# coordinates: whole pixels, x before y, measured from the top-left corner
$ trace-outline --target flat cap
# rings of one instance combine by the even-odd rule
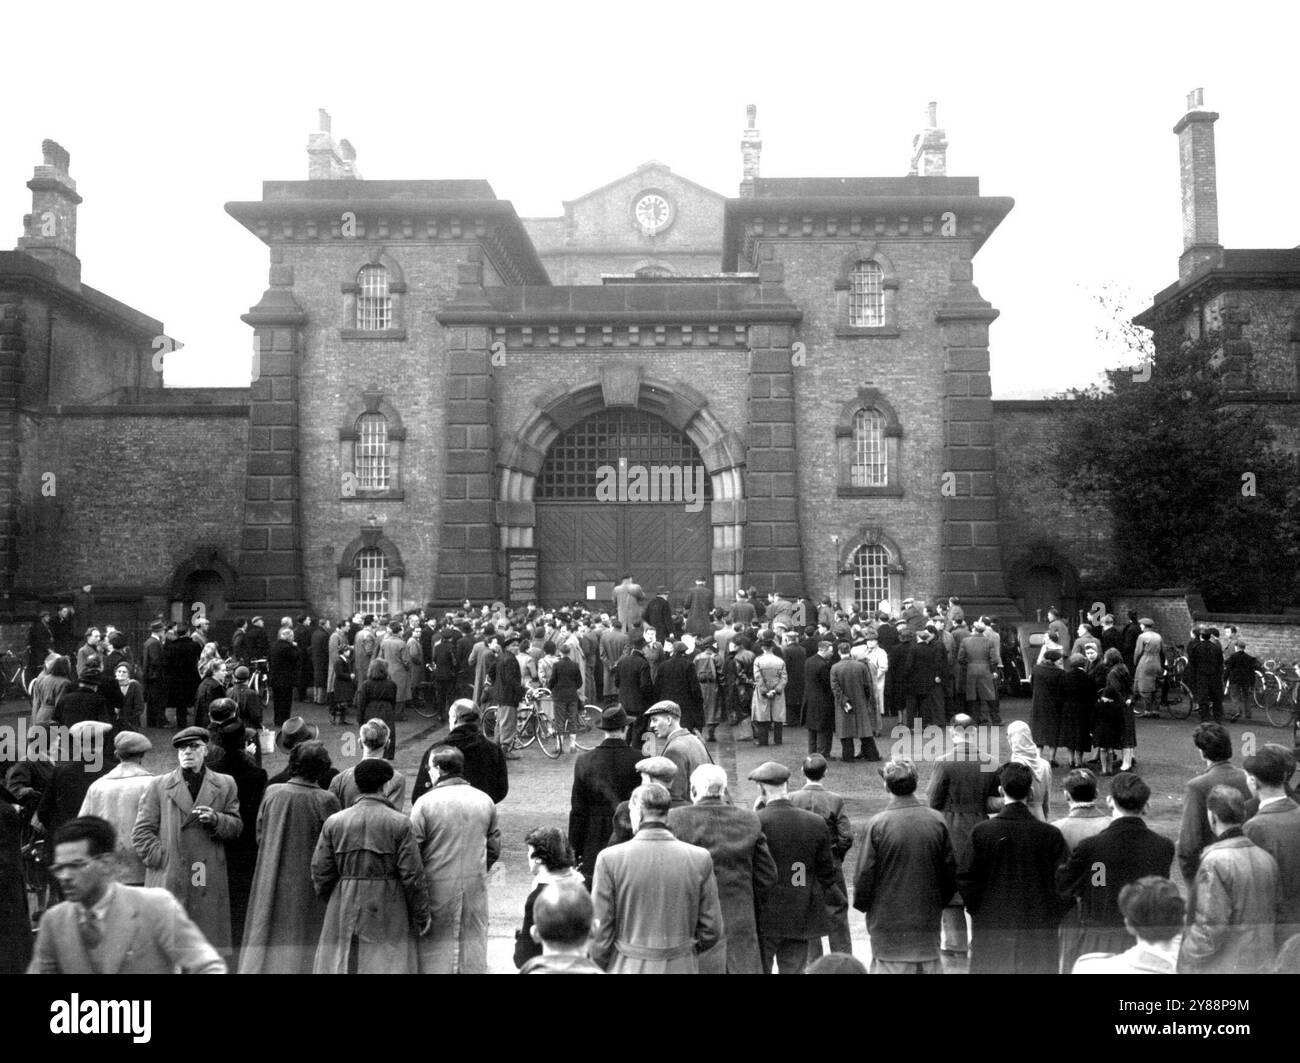
[[[1155,621],[1150,618],[1145,617],[1139,619],[1138,623],[1141,625],[1155,627]]]
[[[680,718],[682,711],[678,703],[670,700],[661,700],[650,706],[644,713],[647,718],[657,715],[665,714]]]
[[[778,784],[788,782],[791,773],[789,768],[782,764],[775,762],[769,761],[764,763],[749,773],[748,779],[757,783]]]
[[[210,740],[210,735],[207,729],[195,726],[190,726],[176,733],[172,738],[172,745],[177,748],[191,741],[196,740],[206,743]]]
[[[647,774],[656,779],[674,779],[678,770],[675,762],[664,756],[652,756],[638,761],[634,767],[637,772]]]
[[[118,733],[114,740],[114,749],[117,756],[142,754],[152,749],[152,742],[144,735],[135,731],[123,731]]]

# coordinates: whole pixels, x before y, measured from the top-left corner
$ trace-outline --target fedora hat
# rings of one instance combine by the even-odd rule
[[[285,721],[276,736],[276,746],[283,752],[288,753],[297,745],[303,742],[316,739],[320,730],[314,725],[310,725],[300,716],[295,716]]]

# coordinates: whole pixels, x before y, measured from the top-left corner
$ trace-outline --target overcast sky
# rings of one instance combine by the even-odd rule
[[[252,337],[239,318],[266,288],[267,249],[223,211],[225,201],[260,199],[263,179],[306,179],[306,143],[320,106],[332,112],[334,135],[351,140],[366,179],[484,179],[523,216],[559,215],[562,204],[653,159],[727,196],[736,195],[745,104],[758,105],[763,177],[906,175],[927,100],[936,100],[949,143],[948,174],[979,176],[983,194],[1014,197],[1017,206],[975,259],[976,284],[1002,315],[991,331],[995,395],[1041,394],[1088,383],[1121,358],[1098,341],[1095,296],[1103,287],[1130,294],[1134,310],[1176,278],[1181,236],[1176,136],[1188,89],[1204,86],[1206,107],[1216,110],[1221,241],[1228,247],[1291,247],[1300,241],[1293,196],[1299,171],[1294,5],[1247,3],[937,4],[797,3],[557,3],[373,4],[64,4],[57,19],[26,4],[5,14],[7,111],[0,165],[0,212],[13,247],[30,204],[27,182],[47,137],[69,149],[80,194],[79,249],[85,282],[159,319],[188,347],[167,371],[167,384],[246,384]]]

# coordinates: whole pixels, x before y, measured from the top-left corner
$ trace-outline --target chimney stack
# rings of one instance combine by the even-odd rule
[[[755,128],[756,120],[756,105],[751,104],[746,107],[747,117],[747,126],[742,135],[741,147],[742,155],[742,180],[739,191],[740,197],[753,197],[755,193],[755,183],[759,176],[759,168],[762,143],[760,132]]]
[[[1183,250],[1179,260],[1180,279],[1188,277],[1206,262],[1215,261],[1222,247],[1219,241],[1217,210],[1217,185],[1214,134],[1214,124],[1220,115],[1204,108],[1202,88],[1196,88],[1187,95],[1187,112],[1173,129],[1179,140],[1180,175],[1183,227]]]
[[[944,130],[937,127],[937,103],[932,101],[927,107],[925,130],[914,137],[910,175],[927,176],[946,176],[946,149],[948,145]]]
[[[76,183],[69,175],[70,156],[66,150],[53,140],[44,140],[42,144],[43,164],[35,167],[34,176],[26,185],[32,192],[32,213],[24,217],[24,235],[18,240],[18,249],[24,251],[54,267],[60,281],[70,287],[77,288],[80,283],[80,262],[76,253],[76,224],[77,206],[83,201],[76,191]]]
[[[318,109],[319,130],[309,135],[308,151],[309,159],[309,180],[361,179],[356,166],[356,151],[347,139],[336,143],[331,133],[332,123],[329,113],[323,109]]]

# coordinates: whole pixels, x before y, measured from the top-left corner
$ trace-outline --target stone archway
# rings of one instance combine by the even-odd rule
[[[683,382],[645,377],[640,365],[606,365],[595,379],[541,395],[534,400],[536,409],[516,435],[501,438],[497,519],[502,550],[536,548],[537,509],[535,500],[537,479],[551,447],[565,431],[589,417],[611,409],[634,408],[655,415],[686,436],[695,447],[710,479],[712,499],[710,507],[711,539],[709,558],[715,593],[721,601],[730,599],[739,585],[743,562],[744,499],[743,494],[744,444],[734,432],[728,432],[710,408],[707,397]]]

